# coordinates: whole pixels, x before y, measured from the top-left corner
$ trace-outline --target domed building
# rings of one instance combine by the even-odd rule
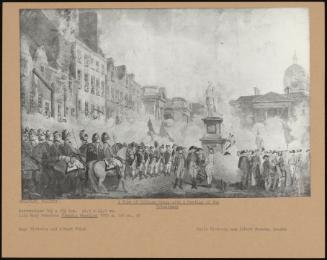
[[[286,68],[283,82],[284,92],[283,94],[271,92],[262,95],[258,88],[254,88],[254,95],[246,96],[241,96],[235,100],[231,100],[230,103],[235,109],[235,115],[239,116],[241,120],[241,124],[244,126],[254,126],[252,125],[259,122],[263,123],[268,119],[274,117],[278,117],[286,121],[295,115],[299,109],[301,110],[303,115],[308,111],[309,105],[309,88],[308,79],[304,68],[297,63],[297,58],[295,54],[293,57],[293,64]]]
[[[288,67],[285,71],[284,76],[284,90],[285,94],[300,93],[300,92],[308,94],[308,80],[304,68],[298,64],[297,63],[297,58],[296,54],[294,54],[293,59],[293,64]]]

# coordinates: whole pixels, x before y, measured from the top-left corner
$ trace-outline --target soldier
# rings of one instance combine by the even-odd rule
[[[155,169],[156,159],[154,153],[154,147],[152,146],[150,146],[149,153],[149,174],[152,178],[153,177],[155,173]]]
[[[296,162],[297,164],[296,160],[295,151],[293,150],[291,151],[290,152],[290,157],[288,161],[289,168],[290,170],[290,176],[291,186],[295,186],[294,185],[296,182]]]
[[[61,137],[59,132],[58,131],[54,131],[56,132],[53,132],[53,142],[51,146],[50,147],[50,156],[53,160],[54,159],[58,160],[60,155],[61,155],[59,147],[60,147],[61,143],[60,139]]]
[[[159,174],[159,166],[161,157],[160,156],[160,149],[159,144],[156,140],[154,143],[154,161],[155,159],[154,163],[153,174],[154,176],[158,176]]]
[[[197,175],[198,168],[197,163],[198,165],[198,158],[195,152],[198,149],[194,146],[191,146],[189,149],[189,153],[188,153],[186,161],[187,163],[187,169],[192,179],[192,184],[191,188],[193,189],[197,189],[196,179]]]
[[[174,157],[173,166],[173,172],[175,173],[176,177],[175,182],[173,188],[175,189],[178,185],[180,189],[184,189],[183,188],[182,184],[183,180],[185,165],[185,158],[183,152],[183,148],[181,147],[177,147],[176,149],[176,153]]]
[[[215,163],[214,158],[214,150],[211,146],[209,149],[209,153],[206,160],[206,167],[205,167],[207,179],[207,183],[209,188],[211,188],[212,179],[214,171],[214,167]]]
[[[238,167],[242,173],[241,182],[241,188],[244,189],[248,187],[249,183],[249,179],[250,163],[247,155],[245,151],[244,150],[240,152],[240,155],[238,163]]]
[[[66,129],[62,131],[62,137],[63,143],[59,146],[59,150],[61,155],[71,157],[74,155],[79,154],[76,149],[72,146],[71,139],[71,133],[67,130]]]
[[[172,161],[171,160],[172,158],[171,154],[171,150],[170,145],[166,145],[166,150],[163,155],[164,165],[164,175],[170,175]]]
[[[144,169],[144,173],[147,177],[149,174],[147,173],[149,173],[150,157],[150,150],[149,146],[145,146],[144,153],[144,162],[145,160]]]
[[[126,152],[126,164],[124,178],[128,178],[126,177],[129,176],[133,175],[133,170],[132,168],[135,157],[134,147],[134,143],[129,143],[131,144],[128,144]]]
[[[197,176],[201,181],[205,179],[206,177],[206,169],[205,171],[206,165],[206,157],[202,148],[197,148],[196,153],[198,160],[197,159],[198,172]]]
[[[272,190],[276,190],[276,189],[278,186],[280,174],[279,173],[279,168],[277,167],[278,165],[277,154],[274,150],[271,156],[270,164],[271,168],[270,175],[271,175],[272,187],[271,185]]]
[[[52,144],[53,138],[52,140],[52,135],[50,131],[51,130],[46,130],[45,135],[46,142],[49,147],[49,149]]]
[[[266,153],[263,157],[263,174],[262,174],[264,179],[264,183],[266,191],[268,191],[269,190],[271,185],[270,174],[270,170],[271,166],[270,165],[269,157]]]
[[[139,145],[137,149],[136,156],[136,175],[133,177],[136,178],[138,174],[140,181],[142,178],[142,176],[147,177],[144,173],[144,166],[145,162],[144,157],[144,153],[143,146],[141,145]]]
[[[85,130],[81,130],[79,134],[80,139],[82,144],[81,145],[79,149],[79,151],[84,162],[86,162],[86,155],[88,144],[89,146],[88,139],[88,135]]]
[[[86,155],[86,163],[88,164],[92,161],[96,160],[100,160],[100,150],[101,148],[100,137],[98,133],[94,133],[92,136],[92,143],[87,146]]]
[[[286,185],[286,179],[287,179],[285,166],[285,162],[283,153],[282,151],[278,153],[277,166],[279,169],[280,173],[279,186],[281,189],[281,191],[285,191]]]
[[[259,150],[258,149],[255,151],[253,151],[251,161],[251,175],[253,182],[252,180],[252,185],[258,187],[258,188],[261,187],[262,183],[261,178],[260,165],[261,167],[261,159],[259,154]]]
[[[101,137],[102,144],[101,147],[101,156],[104,160],[105,162],[105,170],[108,171],[112,166],[113,153],[112,148],[109,142],[110,142],[110,138],[108,133],[104,132]]]

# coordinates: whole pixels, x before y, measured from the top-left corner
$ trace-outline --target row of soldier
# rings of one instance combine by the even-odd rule
[[[296,190],[300,193],[303,193],[304,186],[303,185],[303,177],[307,176],[309,169],[309,163],[310,149],[302,150],[303,149],[294,150],[273,150],[265,151],[264,149],[258,150],[244,150],[238,152],[239,158],[238,167],[242,174],[241,186],[243,189],[256,188],[268,191],[275,191],[284,192],[288,189]]]
[[[118,144],[113,143],[106,131],[100,136],[96,133],[92,134],[91,142],[88,141],[88,135],[85,130],[81,130],[79,136],[82,145],[77,149],[72,145],[72,139],[76,138],[67,129],[61,132],[55,131],[54,132],[30,129],[23,130],[23,150],[41,165],[46,161],[49,166],[49,162],[56,161],[64,157],[69,159],[67,162],[73,165],[77,163],[82,162],[86,169],[90,162],[96,160],[105,160],[106,170],[112,169],[112,158],[118,158],[124,165],[124,170],[119,173],[125,179],[129,177],[133,179],[137,178],[141,179],[161,175],[170,175],[174,173],[176,177],[174,183],[173,187],[183,189],[183,179],[186,171],[191,175],[191,185],[192,189],[197,189],[197,177],[201,177],[206,180],[210,188],[214,169],[214,150],[209,148],[209,154],[205,154],[202,148],[191,146],[189,149],[175,144],[171,145],[160,145],[155,141],[153,146],[147,146],[142,143],[138,144],[134,142],[127,144]],[[126,147],[124,156],[117,156],[117,152],[122,147]],[[87,179],[87,172],[84,178]],[[79,158],[75,161],[73,158]]]

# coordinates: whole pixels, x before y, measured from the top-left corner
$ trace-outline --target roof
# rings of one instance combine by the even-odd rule
[[[273,92],[268,92],[267,94],[259,96],[259,97],[254,98],[252,102],[256,103],[261,102],[288,102],[293,101],[290,98],[282,94],[280,94]]]
[[[241,96],[235,101],[241,103],[249,102],[253,102],[254,99],[263,96],[261,95],[253,95],[249,96]]]

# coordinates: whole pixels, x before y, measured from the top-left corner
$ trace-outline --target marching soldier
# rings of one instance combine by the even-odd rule
[[[270,175],[270,171],[271,167],[270,164],[269,157],[266,153],[263,157],[264,162],[263,163],[263,175],[262,173],[264,180],[265,189],[267,192],[270,188],[271,184]]]
[[[181,147],[177,147],[176,149],[176,153],[174,157],[173,168],[173,172],[175,173],[176,177],[175,182],[173,188],[175,189],[178,185],[180,189],[183,189],[183,185],[182,187],[183,181],[184,172],[185,160],[186,162],[183,152],[183,148]]]
[[[155,169],[156,159],[154,153],[154,147],[152,146],[150,146],[149,153],[149,174],[152,178],[153,177],[155,173]]]
[[[187,169],[189,173],[191,176],[192,180],[192,184],[191,188],[193,189],[197,189],[196,179],[198,167],[197,166],[198,159],[196,154],[195,152],[197,148],[195,146],[191,146],[189,149],[189,153],[188,153],[186,161],[187,161]]]
[[[129,144],[128,144],[126,152],[126,162],[124,178],[127,178],[127,175],[130,176],[132,175],[133,169],[132,170],[133,163],[135,159],[134,144],[135,143],[131,143]]]
[[[207,178],[207,183],[209,188],[211,188],[212,179],[214,171],[214,162],[215,164],[214,157],[214,149],[211,147],[210,146],[208,155],[206,159],[206,167],[205,167]]]
[[[135,179],[138,174],[140,181],[142,178],[143,175],[146,179],[147,177],[144,173],[144,166],[145,162],[144,155],[144,150],[142,145],[139,145],[136,154],[136,172],[137,172],[134,177]]]
[[[166,150],[163,155],[164,167],[164,175],[170,175],[172,161],[170,160],[172,159],[171,152],[172,154],[171,150],[170,145],[166,145]]]

